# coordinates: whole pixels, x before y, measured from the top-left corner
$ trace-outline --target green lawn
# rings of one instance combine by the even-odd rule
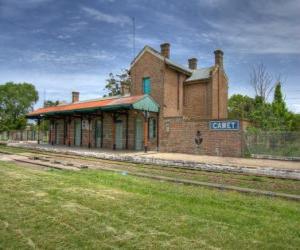
[[[279,199],[247,195],[168,183],[99,171],[87,170],[76,172],[67,171],[34,169],[5,162],[0,162],[0,249],[31,249],[35,247],[41,249],[114,249],[118,248],[137,249],[193,249],[197,248],[208,249],[216,248],[229,249],[295,249],[300,247],[300,203]]]

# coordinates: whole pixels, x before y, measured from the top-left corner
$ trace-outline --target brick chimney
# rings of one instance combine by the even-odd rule
[[[170,44],[168,43],[164,43],[160,45],[161,49],[161,55],[167,58],[170,58]]]
[[[189,69],[194,70],[198,69],[197,68],[197,58],[190,58],[189,60],[188,58],[188,63]]]
[[[215,65],[219,65],[220,68],[223,68],[223,54],[224,54],[222,50],[218,49],[214,51],[215,57]]]
[[[130,94],[130,86],[127,84],[121,83],[121,95],[124,96],[129,96]]]
[[[79,94],[81,93],[77,92],[72,92],[72,103],[80,101],[79,100]]]

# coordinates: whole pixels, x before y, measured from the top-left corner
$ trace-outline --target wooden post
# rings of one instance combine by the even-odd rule
[[[144,118],[144,150],[146,154],[148,150],[148,121],[147,112]]]

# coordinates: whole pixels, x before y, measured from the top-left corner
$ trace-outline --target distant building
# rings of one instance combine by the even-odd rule
[[[181,66],[170,59],[170,44],[163,43],[160,52],[146,45],[131,63],[130,72],[132,85],[130,89],[122,85],[122,96],[111,97],[85,101],[80,101],[78,92],[72,92],[72,103],[39,109],[32,112],[26,117],[34,119],[47,119],[51,120],[49,143],[61,145],[116,149],[143,150],[157,150],[161,151],[230,156],[241,156],[243,152],[243,123],[239,121],[227,121],[228,80],[223,65],[223,52],[219,50],[214,51],[215,63],[212,67],[200,68],[196,58],[188,59],[188,68]]]

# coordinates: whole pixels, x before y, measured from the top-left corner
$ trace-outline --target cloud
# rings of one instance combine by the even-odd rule
[[[28,62],[39,63],[47,63],[72,66],[70,65],[80,65],[94,63],[104,61],[110,61],[115,59],[115,56],[103,50],[102,51],[94,50],[90,50],[90,51],[70,53],[66,53],[62,54],[55,51],[43,51],[45,52],[29,51],[24,53],[23,59]]]
[[[202,6],[209,7],[213,8],[222,6],[222,5],[226,4],[227,1],[225,0],[198,0],[198,3]]]
[[[45,96],[47,100],[64,100],[69,102],[71,99],[71,91],[80,91],[80,99],[83,100],[92,99],[101,97],[104,93],[103,88],[104,90],[106,75],[96,74],[72,73],[56,74],[46,73],[42,73],[38,71],[33,71],[29,72],[20,70],[12,71],[1,72],[0,69],[1,81],[4,82],[10,81],[19,82],[26,82],[33,83],[36,87],[39,92],[39,101],[36,105],[36,108],[42,106],[44,99],[44,90],[45,92]]]
[[[72,37],[69,35],[65,34],[61,34],[57,36],[58,39],[63,40],[69,39]]]
[[[40,6],[41,5],[48,3],[53,0],[21,0],[23,1],[15,0],[1,0],[0,3],[0,12],[1,16],[7,17],[11,17],[21,15],[24,11],[29,9],[33,9]]]
[[[131,23],[131,19],[129,17],[122,15],[113,15],[102,12],[93,8],[87,7],[82,7],[81,9],[88,15],[98,21],[113,24],[117,24],[122,25],[126,24]]]
[[[266,1],[267,3],[263,4],[259,1],[251,1],[252,5],[251,11],[249,13],[237,15],[231,15],[227,14],[215,19],[206,19],[205,21],[210,28],[210,31],[206,32],[207,39],[215,42],[217,46],[224,47],[228,50],[236,51],[238,53],[276,54],[300,54],[300,34],[299,30],[300,22],[298,18],[293,18],[295,13],[294,8],[300,9],[300,2],[293,1],[289,2],[290,4],[279,5],[278,2],[274,3],[276,1]]]
[[[253,9],[258,10],[256,11],[264,15],[269,15],[274,17],[289,18],[294,17],[298,17],[300,8],[300,1],[298,0],[292,0],[284,1],[280,0],[280,1],[269,0],[266,0],[262,1],[250,1],[250,3]]]

